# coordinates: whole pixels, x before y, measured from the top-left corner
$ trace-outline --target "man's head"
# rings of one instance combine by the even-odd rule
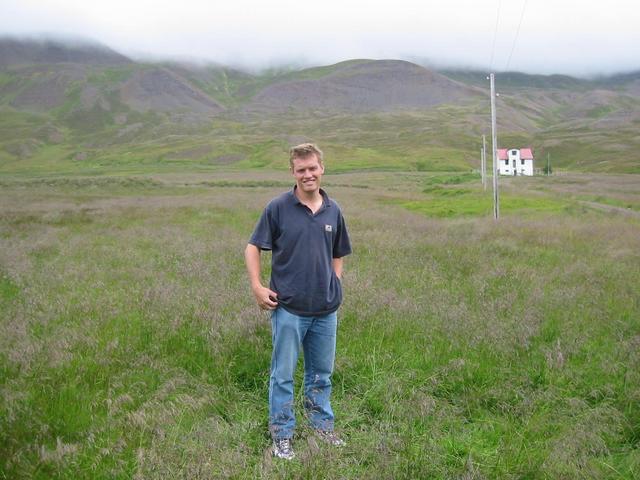
[[[323,152],[315,144],[311,143],[304,143],[290,148],[290,168],[293,169],[294,161],[296,159],[304,159],[314,155],[316,156],[320,164],[323,165]]]
[[[323,157],[322,151],[314,144],[310,143],[306,143],[290,148],[290,168],[292,173],[296,180],[296,184],[300,192],[311,193],[315,192],[319,190],[322,176],[324,172]]]

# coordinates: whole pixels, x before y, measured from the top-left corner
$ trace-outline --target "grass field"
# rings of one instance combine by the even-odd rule
[[[101,176],[5,176],[0,185],[0,478],[86,478],[193,479],[236,478],[373,479],[428,478],[631,479],[640,476],[640,182],[636,175],[511,178],[502,181],[502,219],[491,219],[491,192],[482,190],[479,179],[470,174],[365,172],[325,175],[326,190],[343,206],[355,250],[346,262],[345,301],[340,314],[333,406],[348,447],[335,451],[314,442],[302,419],[294,442],[299,458],[287,464],[267,456],[267,392],[270,352],[269,316],[255,307],[245,276],[242,251],[264,204],[291,183],[287,173],[244,172]]]

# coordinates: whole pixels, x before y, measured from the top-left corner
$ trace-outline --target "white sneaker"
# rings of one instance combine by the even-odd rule
[[[292,446],[290,438],[284,438],[280,439],[274,439],[272,451],[274,457],[281,458],[288,460],[292,460],[295,456]]]
[[[319,430],[315,430],[316,435],[322,440],[326,443],[337,447],[341,447],[346,446],[346,442],[343,440],[333,431]]]

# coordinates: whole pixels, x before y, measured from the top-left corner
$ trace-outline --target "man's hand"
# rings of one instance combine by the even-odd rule
[[[260,308],[264,310],[273,310],[278,307],[277,298],[277,293],[267,288],[260,285],[253,288],[253,292],[257,303]]]
[[[245,250],[245,258],[248,274],[253,292],[259,307],[264,310],[273,310],[278,307],[277,298],[277,293],[263,286],[260,280],[260,252],[259,248],[252,244],[248,244]]]

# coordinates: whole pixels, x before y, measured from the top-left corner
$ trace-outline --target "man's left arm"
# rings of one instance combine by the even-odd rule
[[[342,280],[343,269],[344,261],[343,257],[339,258],[333,258],[332,261],[332,266],[334,271],[336,275],[339,280]]]
[[[344,219],[341,213],[339,213],[335,239],[334,237],[332,267],[338,279],[342,281],[344,262],[344,257],[352,252],[350,239],[348,233]]]

